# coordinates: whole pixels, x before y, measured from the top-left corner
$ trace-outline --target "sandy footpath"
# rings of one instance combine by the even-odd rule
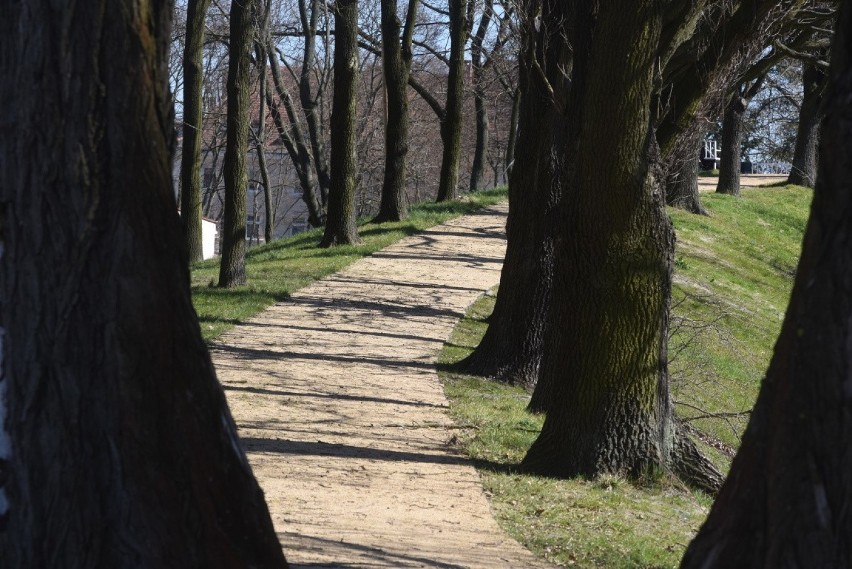
[[[498,282],[505,245],[504,234],[506,205],[461,218],[406,239],[296,293],[291,300],[273,306],[221,338],[213,350],[214,361],[256,476],[263,487],[288,560],[294,568],[346,567],[525,568],[548,567],[499,530],[472,464],[447,444],[454,433],[445,398],[433,365],[439,350],[460,316],[481,293]]]

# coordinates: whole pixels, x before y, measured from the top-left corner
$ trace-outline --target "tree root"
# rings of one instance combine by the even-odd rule
[[[713,495],[717,494],[723,483],[724,477],[708,458],[701,453],[695,444],[689,437],[682,425],[678,424],[675,431],[675,438],[670,461],[670,467],[672,472],[687,484]]]

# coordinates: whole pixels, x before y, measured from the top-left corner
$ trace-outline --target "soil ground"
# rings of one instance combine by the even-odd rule
[[[779,183],[787,180],[787,175],[761,174],[743,174],[741,177],[741,187],[752,187]],[[698,177],[699,192],[715,192],[718,181],[718,177]]]
[[[433,363],[458,319],[478,296],[498,282],[505,248],[506,205],[461,218],[406,239],[304,289],[223,336],[213,348],[214,361],[256,476],[263,488],[287,558],[293,568],[349,567],[520,568],[550,567],[507,536],[495,522],[474,465],[454,449],[454,425],[447,415],[447,403]]]

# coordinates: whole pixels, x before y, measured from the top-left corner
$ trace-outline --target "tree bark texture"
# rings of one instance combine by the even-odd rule
[[[852,511],[849,507],[852,490],[852,377],[852,328],[852,296],[848,287],[852,279],[852,190],[852,119],[848,102],[852,94],[852,9],[844,3],[832,58],[831,83],[827,96],[827,115],[823,124],[819,175],[793,292],[779,339],[740,447],[726,481],[706,521],[687,550],[682,568],[720,569],[729,567],[758,568],[780,567],[825,569],[852,566]]]
[[[447,84],[447,96],[441,119],[441,136],[443,144],[442,160],[437,198],[438,202],[455,199],[457,192],[461,146],[464,75],[465,64],[464,55],[467,32],[467,5],[470,0],[449,0],[449,27],[450,43],[449,66]]]
[[[331,121],[331,180],[326,227],[320,246],[325,247],[359,242],[355,214],[355,187],[356,181],[355,148],[358,58],[357,36],[358,32],[358,0],[338,0],[335,11],[334,91]]]
[[[509,180],[509,216],[507,222],[507,248],[496,302],[486,333],[478,346],[458,367],[464,371],[531,388],[537,384],[545,324],[550,299],[553,261],[552,229],[556,222],[555,213],[560,193],[557,175],[562,170],[564,157],[558,137],[565,124],[564,106],[567,95],[567,85],[563,72],[571,67],[570,50],[559,27],[545,25],[535,29],[534,17],[541,10],[557,21],[560,13],[553,2],[526,1],[523,13],[531,16],[524,22],[520,68],[520,87],[523,104],[520,109],[519,140],[516,161]]]
[[[743,120],[743,116],[746,110],[748,102],[739,94],[739,89],[735,89],[730,101],[726,105],[722,123],[722,134],[719,176],[716,193],[740,196],[740,184]]]
[[[511,117],[510,116],[509,130],[505,155],[505,167],[507,176],[511,174],[512,166],[515,159],[516,147],[516,143],[518,138],[518,134],[520,110],[522,102],[522,97],[521,90],[517,89],[513,95]]]
[[[480,190],[483,183],[485,166],[487,159],[486,155],[488,146],[489,125],[486,100],[486,89],[483,65],[483,43],[493,15],[493,1],[486,0],[483,4],[483,12],[476,30],[471,41],[471,65],[472,69],[475,115],[475,146],[469,187],[470,191]]]
[[[654,0],[639,1],[633,10],[591,0],[573,3],[574,13],[564,20],[572,23],[574,58],[564,152],[566,163],[559,175],[563,190],[558,233],[555,238],[553,292],[540,379],[552,378],[552,399],[543,428],[521,465],[528,471],[545,475],[566,476],[618,473],[634,477],[669,469],[699,486],[712,489],[721,482],[721,477],[677,428],[668,389],[667,340],[675,234],[666,213],[658,175],[658,156],[652,128],[651,97],[654,86],[654,62],[659,46],[666,1]]]
[[[814,188],[817,171],[817,151],[819,136],[819,127],[822,116],[822,100],[827,78],[825,73],[819,66],[803,61],[803,83],[804,91],[800,112],[793,160],[790,174],[788,178],[788,183]]]
[[[183,140],[181,152],[181,216],[183,228],[183,240],[190,264],[203,259],[202,240],[201,142],[202,144],[203,70],[202,54],[204,42],[206,16],[210,0],[188,0],[183,65],[184,82],[183,87]]]
[[[678,144],[665,159],[663,168],[665,180],[665,200],[668,205],[699,215],[708,215],[706,210],[701,203],[698,184],[698,150],[703,143],[704,131],[695,125],[682,133]]]
[[[254,35],[253,16],[256,9],[257,0],[234,0],[231,5],[229,55],[227,85],[227,127],[226,148],[223,169],[225,188],[224,213],[222,232],[221,258],[218,287],[226,288],[245,284],[246,222],[246,206],[248,177],[246,163],[248,150],[250,82],[250,54]]]
[[[7,459],[1,491],[6,521],[0,529],[0,558],[4,567],[19,568],[281,568],[287,566],[260,490],[248,464],[207,351],[192,304],[181,222],[175,210],[172,180],[173,115],[166,65],[173,5],[166,1],[104,0],[68,4],[35,0],[7,4],[0,26],[0,100],[0,262],[0,392],[3,420],[0,430],[0,455]]]
[[[408,217],[408,207],[406,163],[409,146],[409,121],[407,85],[411,67],[413,30],[417,10],[418,0],[409,0],[405,28],[403,33],[397,13],[397,0],[381,0],[381,17],[383,52],[382,61],[387,99],[387,120],[385,132],[385,160],[384,177],[379,211],[372,222],[378,223],[399,221]]]

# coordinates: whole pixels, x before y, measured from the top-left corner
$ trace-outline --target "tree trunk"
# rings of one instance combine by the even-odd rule
[[[832,85],[822,128],[820,170],[797,276],[784,324],[752,415],[728,477],[706,521],[687,551],[681,567],[711,569],[732,567],[753,568],[778,567],[827,568],[852,566],[852,510],[848,507],[852,488],[852,411],[850,355],[852,344],[852,296],[847,285],[852,279],[852,253],[846,240],[852,236],[852,207],[848,186],[852,175],[852,131],[848,102],[852,92],[852,11],[846,3],[842,7],[832,58]]]
[[[568,103],[569,123],[560,153],[566,161],[557,181],[563,189],[561,218],[554,244],[554,285],[541,370],[542,379],[551,378],[553,398],[541,433],[521,465],[528,471],[544,475],[567,476],[618,473],[638,477],[669,468],[696,485],[713,489],[722,478],[677,429],[669,395],[666,353],[674,246],[674,234],[657,181],[657,151],[652,127],[651,96],[654,83],[654,62],[658,50],[666,1],[645,0],[629,11],[617,6],[589,0],[576,3],[568,21],[573,27],[574,62]],[[557,25],[558,20],[542,18],[542,25]]]
[[[513,95],[511,115],[505,157],[505,170],[507,177],[510,176],[516,152],[516,142],[518,138],[518,128],[519,118],[522,101],[521,89],[516,89]]]
[[[443,149],[437,201],[440,202],[455,199],[457,194],[461,144],[464,73],[464,51],[467,33],[467,4],[469,0],[449,0],[449,25],[450,45],[449,66],[447,84],[447,97],[440,128]]]
[[[473,160],[470,181],[470,191],[477,191],[483,183],[484,173],[488,143],[489,128],[487,111],[482,54],[483,43],[493,14],[492,8],[493,4],[492,0],[485,0],[481,18],[471,42],[471,63],[473,79],[476,134]]]
[[[408,217],[408,199],[406,191],[406,161],[409,148],[409,121],[407,83],[411,65],[413,30],[418,0],[409,0],[405,30],[400,40],[401,26],[397,13],[397,0],[381,0],[381,11],[383,51],[382,61],[387,99],[387,121],[385,133],[385,170],[379,212],[372,222],[377,223],[399,221]]]
[[[8,568],[180,568],[287,567],[265,503],[236,436],[236,429],[201,335],[193,307],[181,224],[174,207],[171,154],[174,133],[166,64],[172,9],[170,2],[121,0],[64,4],[35,0],[8,4],[0,22],[1,124],[16,136],[0,136],[0,418],[0,560]]]
[[[259,98],[259,124],[256,145],[256,151],[258,159],[258,163],[264,188],[264,239],[267,244],[273,240],[273,231],[275,219],[275,212],[272,205],[271,185],[265,153],[266,135],[266,91],[267,87],[266,76],[266,59],[262,56],[259,63],[260,69]]]
[[[788,180],[788,184],[794,184],[813,188],[815,186],[817,169],[817,149],[819,137],[819,126],[822,115],[822,101],[827,79],[825,72],[818,65],[803,62],[803,81],[804,93],[800,111],[794,154],[791,170]]]
[[[202,126],[203,64],[202,59],[205,31],[205,21],[210,0],[189,0],[187,4],[187,15],[183,65],[184,82],[183,89],[183,140],[181,152],[181,215],[183,230],[183,240],[190,264],[203,259],[202,236],[201,161]]]
[[[284,85],[280,75],[280,70],[271,45],[267,44],[266,48],[269,60],[271,77],[279,98],[284,105],[292,132],[286,126],[278,108],[272,101],[271,95],[267,92],[267,103],[280,138],[292,160],[302,188],[302,196],[308,210],[309,217],[308,221],[314,227],[319,227],[325,224],[325,215],[322,197],[322,191],[318,185],[314,161],[297,115],[291,98]]]
[[[257,0],[232,1],[229,19],[230,23],[230,42],[227,85],[227,132],[224,171],[225,192],[220,269],[218,286],[224,288],[245,284],[246,220],[246,206],[248,178],[246,164],[248,148],[250,81],[250,52],[254,35],[253,18]]]
[[[299,90],[299,96],[307,124],[312,157],[316,172],[319,185],[321,203],[324,207],[329,199],[330,183],[330,169],[326,154],[321,125],[320,109],[321,93],[314,95],[311,79],[316,55],[316,39],[318,18],[321,12],[323,3],[319,0],[310,0],[311,4],[310,14],[308,13],[306,0],[299,0],[299,13],[305,35],[302,66],[300,71]]]
[[[701,129],[694,127],[683,132],[677,145],[665,159],[663,169],[665,173],[665,200],[668,205],[699,215],[709,215],[701,203],[698,184],[698,171],[697,150],[703,143],[704,133]]]
[[[552,230],[559,191],[555,176],[562,167],[558,143],[553,137],[565,123],[564,109],[558,108],[555,98],[564,105],[567,86],[561,73],[571,66],[570,51],[562,35],[545,26],[533,33],[534,21],[530,19],[525,22],[520,64],[520,82],[519,93],[523,91],[519,122],[519,142],[516,161],[509,182],[509,216],[507,222],[507,249],[496,302],[486,333],[478,346],[458,367],[468,373],[490,377],[505,383],[534,387],[538,379],[546,315],[549,305],[552,281]],[[539,2],[528,2],[523,14],[538,14]],[[545,62],[546,77],[542,77],[536,68],[536,62]],[[556,97],[548,90],[548,85],[557,85]]]
[[[725,108],[722,125],[722,144],[720,160],[719,177],[715,193],[727,194],[735,196],[740,196],[740,183],[743,119],[748,102],[739,94],[739,90],[737,87]]]
[[[331,180],[327,218],[324,235],[320,243],[320,247],[359,243],[355,214],[355,181],[356,177],[355,152],[355,124],[357,99],[358,47],[357,43],[358,25],[358,0],[338,0],[335,13],[334,90],[331,120]]]

